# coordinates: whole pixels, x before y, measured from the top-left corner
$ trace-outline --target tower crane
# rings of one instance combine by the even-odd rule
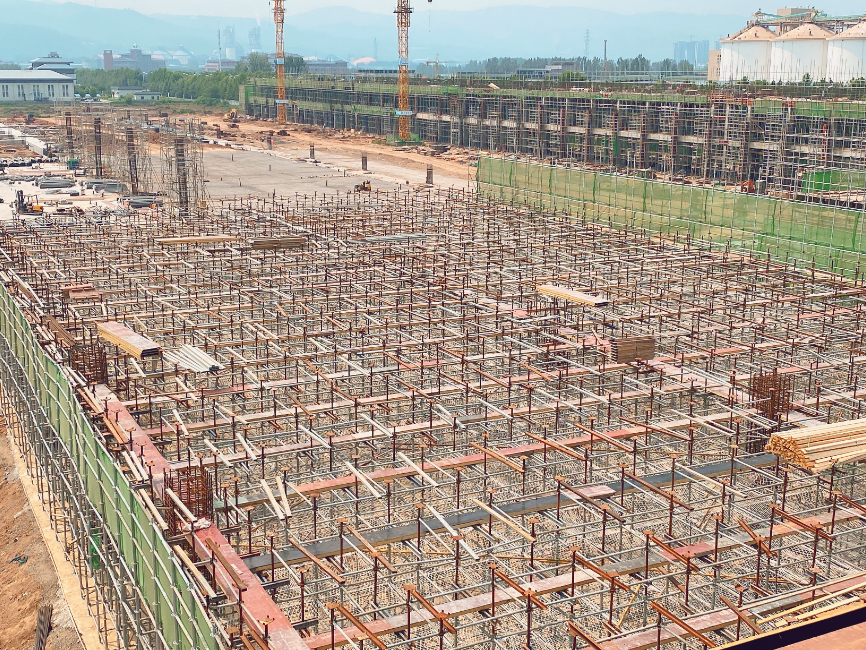
[[[286,107],[287,103],[285,89],[285,71],[283,30],[284,24],[284,7],[283,0],[273,0],[273,7],[274,21],[276,32],[276,53],[275,58],[276,80],[276,94],[277,124],[285,124],[287,119]]]
[[[413,10],[410,5],[410,0],[397,0],[397,6],[395,12],[397,16],[398,38],[398,108],[396,112],[398,119],[398,135],[401,140],[406,141],[410,140],[410,118],[412,113],[409,107],[408,32],[410,24],[410,16]]]
[[[437,79],[439,76],[439,60],[438,58],[439,54],[437,53],[434,61],[425,61],[425,64],[429,66],[429,65],[433,64],[435,65],[434,70],[434,75]]]

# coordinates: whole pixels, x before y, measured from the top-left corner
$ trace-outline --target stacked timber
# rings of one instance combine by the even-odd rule
[[[252,250],[275,250],[297,248],[304,246],[306,243],[306,237],[294,235],[292,236],[270,237],[263,237],[252,239],[250,243]]]
[[[786,431],[772,434],[766,450],[793,464],[813,472],[822,472],[837,464],[843,465],[866,459],[866,418],[859,419]]]
[[[643,336],[639,337],[624,337],[611,339],[610,344],[610,357],[613,362],[618,363],[631,363],[638,359],[645,360],[653,359],[655,356],[655,340],[653,336]]]
[[[64,300],[71,302],[75,302],[89,300],[101,300],[102,296],[101,292],[93,287],[93,283],[86,283],[84,284],[77,284],[62,286],[61,290]]]
[[[140,360],[146,357],[160,356],[160,346],[153,341],[138,334],[123,324],[115,321],[97,322],[97,331],[101,339],[111,343]]]
[[[594,306],[604,306],[610,304],[607,299],[571,289],[566,287],[548,284],[537,285],[537,290],[540,294],[560,299],[565,301]]]
[[[230,235],[191,235],[184,236],[157,238],[154,240],[157,244],[164,245],[189,245],[219,243],[229,243],[238,241],[238,237]]]

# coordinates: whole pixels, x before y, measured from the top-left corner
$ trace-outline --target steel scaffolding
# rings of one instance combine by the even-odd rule
[[[122,467],[183,557],[191,585],[222,625],[221,640],[250,647],[322,649],[345,645],[402,648],[644,648],[671,642],[697,648],[755,634],[804,615],[817,597],[822,609],[865,589],[866,474],[854,463],[817,476],[763,451],[771,432],[862,417],[863,282],[674,236],[662,238],[636,229],[615,230],[566,213],[480,200],[473,192],[426,190],[224,200],[183,218],[162,209],[4,223],[1,246],[10,261],[8,282],[49,352],[65,364],[72,344],[104,346],[106,364],[100,378],[86,363],[69,377]],[[129,328],[107,336],[106,320]]]

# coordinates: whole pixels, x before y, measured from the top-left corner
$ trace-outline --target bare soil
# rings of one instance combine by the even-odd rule
[[[273,151],[303,153],[313,143],[316,153],[329,153],[349,156],[360,160],[360,154],[366,151],[370,163],[378,161],[400,165],[422,171],[431,163],[437,175],[465,179],[469,176],[474,179],[475,169],[469,164],[477,159],[479,152],[450,146],[445,152],[437,152],[432,147],[423,144],[401,147],[397,147],[381,144],[377,137],[357,132],[326,129],[309,125],[286,124],[282,129],[287,135],[277,135],[279,128],[274,122],[247,119],[243,116],[233,125],[221,115],[203,113],[196,116],[205,122],[205,135],[210,138],[217,138],[217,125],[220,138],[234,143],[265,148],[268,135],[274,133]]]
[[[11,445],[5,424],[0,423],[0,650],[31,650],[34,646],[38,608],[44,604],[53,604],[52,628],[48,638],[47,649],[52,650],[68,650],[82,647],[69,608],[63,594],[55,567],[45,543],[18,474],[13,454],[19,453]]]

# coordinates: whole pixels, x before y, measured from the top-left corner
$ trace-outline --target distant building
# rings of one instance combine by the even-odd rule
[[[520,78],[531,80],[538,80],[556,78],[565,72],[572,72],[577,70],[575,61],[556,61],[542,68],[518,69],[515,74]]]
[[[239,60],[244,56],[245,52],[241,45],[237,42],[235,34],[235,29],[233,25],[227,25],[222,31],[222,52],[219,54],[230,60]]]
[[[210,72],[234,70],[237,64],[237,60],[227,59],[223,59],[219,60],[215,59],[208,59],[205,64],[204,69],[205,72]]]
[[[50,52],[48,56],[35,59],[30,61],[30,70],[36,70],[51,71],[74,77],[75,71],[71,61],[60,57],[57,52]]]
[[[330,61],[311,60],[306,61],[307,69],[310,74],[333,75],[344,75],[348,73],[348,63],[345,61]]]
[[[674,43],[674,61],[678,63],[682,61],[686,61],[697,67],[703,66],[708,63],[710,41],[689,41],[682,41]]]
[[[181,44],[176,50],[170,50],[172,57],[180,63],[183,67],[187,67],[195,63],[195,55],[189,51]]]
[[[162,97],[161,93],[145,89],[141,87],[115,86],[111,86],[111,90],[113,98],[122,98],[130,95],[135,101],[148,101],[157,100]]]
[[[154,57],[150,54],[146,54],[134,44],[128,53],[118,55],[114,54],[112,50],[105,50],[101,56],[103,57],[103,70],[126,69],[138,70],[144,73],[148,73],[158,69],[166,68],[166,64],[165,60],[158,57]]]
[[[39,69],[35,70],[0,70],[0,102],[45,101],[71,101],[74,96],[74,77],[49,70]]]
[[[261,29],[258,25],[249,30],[248,35],[248,41],[250,52],[262,52],[261,37]]]
[[[353,73],[358,76],[397,76],[400,71],[396,68],[381,68],[377,69],[371,68],[361,68]],[[413,68],[408,71],[411,76],[416,72]]]
[[[707,81],[717,82],[720,80],[721,60],[722,53],[721,49],[714,49],[709,51],[709,56],[707,68]]]

